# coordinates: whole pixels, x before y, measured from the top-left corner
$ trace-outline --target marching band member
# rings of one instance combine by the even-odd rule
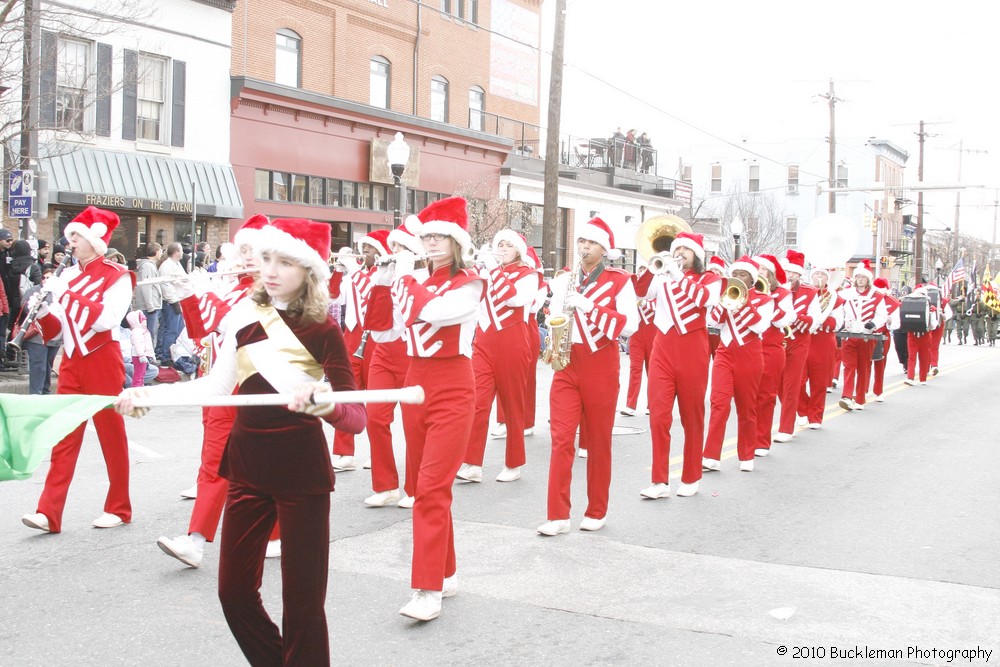
[[[648,377],[649,368],[656,328],[652,321],[655,313],[655,300],[647,297],[646,293],[639,294],[639,279],[648,269],[643,266],[632,278],[633,285],[636,290],[638,299],[637,303],[639,318],[639,323],[636,332],[629,337],[628,345],[629,349],[630,370],[626,401],[626,406],[620,410],[620,414],[627,416],[635,416],[642,383],[642,379],[644,368]],[[648,289],[648,280],[644,284]]]
[[[391,425],[394,419],[395,403],[384,402],[367,405],[368,419],[367,430],[371,453],[371,473],[373,494],[364,501],[368,507],[382,507],[394,503],[405,509],[412,509],[414,500],[416,473],[407,467],[405,471],[405,486],[401,494],[392,440]],[[401,327],[394,327],[385,331],[373,331],[366,321],[365,328],[370,331],[371,340],[377,343],[370,364],[367,377],[369,389],[397,389],[406,386],[406,377],[410,364],[405,337],[405,330]],[[419,220],[412,215],[399,227],[389,232],[387,242],[394,255],[406,252],[416,255],[423,253],[423,245],[410,228],[419,226]],[[421,282],[427,280],[428,274],[422,263],[414,272],[414,277]],[[406,456],[405,460],[408,464],[411,458]]]
[[[529,346],[532,351],[532,362],[529,370],[527,388],[524,394],[525,414],[525,437],[533,434],[535,425],[537,398],[537,364],[540,352],[541,338],[538,315],[544,306],[548,298],[548,285],[545,279],[543,266],[534,248],[528,245],[528,256],[538,281],[535,298],[525,314],[528,319],[527,333],[529,340]]]
[[[939,353],[944,330],[947,321],[953,317],[953,313],[949,301],[944,295],[940,293],[940,289],[933,283],[928,283],[927,288],[928,292],[935,289],[940,295],[940,307],[937,311],[938,315],[935,319],[937,323],[935,327],[931,330],[930,357],[930,374],[935,377],[939,371]]]
[[[232,394],[295,393],[294,402],[287,406],[239,407],[219,471],[230,482],[221,542],[219,572],[219,598],[232,633],[248,661],[254,665],[329,664],[329,640],[324,606],[328,580],[330,499],[335,477],[319,417],[335,428],[357,433],[365,429],[365,407],[357,404],[314,403],[314,393],[355,389],[354,378],[341,332],[326,310],[330,233],[328,224],[299,219],[278,219],[261,228],[253,240],[261,271],[251,298],[239,301],[230,313],[229,331],[210,374],[189,383],[123,391],[114,405],[119,413],[142,417],[147,409],[134,407],[133,398],[177,394],[211,396]],[[273,623],[259,597],[267,541],[276,520],[281,524],[283,608],[281,629]]]
[[[732,402],[736,404],[738,428],[737,448],[741,471],[754,471],[754,447],[757,431],[756,422],[757,390],[763,369],[763,359],[761,349],[761,334],[770,327],[774,307],[772,299],[753,288],[759,274],[759,266],[752,258],[745,256],[731,265],[730,270],[734,278],[741,281],[747,289],[746,301],[738,309],[729,310],[724,304],[716,305],[708,315],[708,323],[720,326],[720,344],[714,357],[710,400],[711,410],[702,463],[703,470],[719,471],[724,437]]]
[[[52,294],[53,302],[39,307],[37,322],[46,343],[61,335],[64,351],[59,370],[58,394],[93,394],[113,396],[120,392],[125,380],[125,370],[121,350],[115,339],[120,323],[129,311],[135,279],[134,274],[104,257],[113,232],[121,222],[114,212],[88,206],[66,226],[64,232],[77,263],[57,275],[50,276],[36,300]],[[130,522],[132,513],[129,495],[129,465],[127,437],[122,417],[110,410],[101,410],[92,417],[108,472],[109,486],[102,515],[92,522],[96,528],[113,528]],[[22,517],[22,522],[28,527],[52,533],[61,533],[62,517],[68,491],[82,445],[86,423],[82,423],[52,449],[50,466],[36,512]]]
[[[855,268],[853,275],[852,286],[841,291],[841,296],[844,300],[844,327],[848,332],[858,334],[871,334],[885,325],[888,315],[885,303],[881,294],[872,288],[873,275],[868,260],[863,260],[862,265]],[[839,404],[845,410],[863,410],[868,386],[872,352],[874,345],[873,341],[860,337],[849,337],[842,341],[841,350],[844,373],[842,395]]]
[[[692,496],[697,492],[702,473],[702,459],[705,431],[705,396],[708,383],[709,347],[706,329],[706,313],[719,303],[725,284],[715,273],[704,271],[705,254],[703,235],[681,231],[672,242],[670,252],[677,262],[666,261],[664,273],[654,277],[648,271],[652,284],[646,293],[656,299],[654,323],[659,331],[655,339],[648,378],[648,391],[652,447],[651,485],[639,493],[643,497],[653,499],[669,497],[669,459],[671,439],[670,431],[674,402],[678,403],[684,434],[682,482],[677,496]]]
[[[799,398],[804,384],[806,366],[813,332],[820,326],[822,313],[816,287],[802,283],[801,278],[805,273],[805,258],[803,253],[788,248],[783,268],[789,281],[789,287],[796,316],[795,320],[790,324],[790,332],[785,341],[785,365],[781,380],[779,428],[773,439],[776,442],[787,442],[793,439]]]
[[[762,335],[763,374],[758,389],[757,422],[757,440],[755,446],[755,456],[764,457],[770,453],[773,418],[778,393],[786,361],[785,346],[785,328],[795,322],[797,317],[791,292],[781,286],[786,280],[784,269],[773,255],[762,255],[754,257],[760,267],[760,275],[767,284],[775,307],[771,325]]]
[[[495,479],[501,483],[520,479],[525,461],[524,433],[525,429],[524,392],[529,372],[533,372],[537,353],[530,345],[526,312],[537,296],[538,278],[533,268],[526,263],[527,245],[524,237],[512,230],[504,229],[494,236],[491,248],[485,245],[478,255],[483,267],[478,273],[486,283],[485,294],[481,304],[477,331],[473,344],[473,369],[475,377],[476,405],[470,437],[463,464],[456,475],[459,479],[481,483],[484,456],[494,398],[503,406],[506,429],[506,453],[504,467]]]
[[[880,328],[875,332],[883,336],[883,353],[881,359],[873,360],[872,381],[872,391],[877,402],[882,402],[886,361],[890,352],[892,339],[892,331],[900,327],[900,316],[899,312],[900,302],[889,294],[889,283],[884,277],[878,277],[873,280],[873,287],[881,293],[886,305],[888,318],[884,326]]]
[[[817,299],[822,309],[818,328],[813,332],[808,354],[805,377],[801,390],[798,406],[798,414],[804,418],[810,429],[817,430],[821,428],[825,411],[826,394],[829,389],[837,351],[836,331],[840,329],[843,323],[843,299],[829,287],[829,272],[824,269],[813,269],[810,280],[817,291]]]
[[[187,533],[174,538],[161,536],[156,543],[163,552],[191,567],[199,567],[203,559],[204,544],[214,540],[227,498],[229,481],[219,474],[219,467],[237,415],[236,407],[215,406],[202,408],[203,436],[201,458],[195,491],[189,495],[195,498]],[[220,295],[210,291],[199,295],[193,294],[180,300],[182,313],[190,338],[199,340],[210,360],[218,359],[231,321],[230,314],[236,305],[251,295],[256,281],[255,275],[243,274]],[[244,268],[256,268],[256,262],[253,239],[269,222],[266,216],[258,214],[246,220],[235,233],[235,245],[239,250],[240,262]],[[276,524],[270,536],[267,549],[268,558],[280,555],[279,529]]]
[[[933,338],[930,331],[922,332],[907,331],[907,340],[908,359],[907,363],[905,385],[917,385],[916,374],[918,363],[919,365],[919,381],[921,385],[926,385],[930,367],[931,351],[933,343]],[[924,298],[929,300],[929,294],[926,285],[920,284],[912,291],[911,296]]]
[[[411,585],[414,590],[409,602],[400,609],[400,614],[425,621],[439,617],[442,597],[450,597],[457,592],[454,534],[451,511],[452,486],[468,444],[475,407],[472,342],[485,282],[464,262],[475,253],[468,230],[467,201],[460,197],[450,197],[430,204],[417,215],[420,224],[412,230],[422,241],[424,252],[433,256],[428,259],[428,278],[421,282],[413,276],[413,255],[397,252],[394,263],[379,267],[372,292],[368,322],[374,332],[405,327],[410,364],[405,384],[423,386],[426,400],[422,405],[403,405],[402,416],[407,448],[407,472],[413,472],[415,499],[413,510],[413,549]]]
[[[727,268],[723,259],[719,255],[714,255],[708,259],[706,271],[713,273],[724,279],[728,278]],[[709,330],[708,336],[709,340],[709,346],[710,356],[714,359],[714,354],[721,341],[720,334],[715,332],[714,328]]]
[[[344,324],[343,329],[357,386],[361,389],[366,389],[370,364],[376,345],[364,336],[363,326],[377,258],[391,255],[386,242],[390,230],[380,229],[370,233],[358,241],[358,248],[364,259],[360,264],[350,253],[350,248],[341,249],[337,256],[336,263],[337,270],[330,284],[331,293],[337,302],[345,305]],[[356,469],[354,434],[335,432],[333,444],[333,466],[335,471],[350,471]],[[363,356],[359,358],[356,354],[364,342]],[[349,278],[349,285],[343,285],[343,277]]]
[[[611,229],[603,219],[594,217],[577,231],[578,269],[572,274],[565,274],[552,280],[553,300],[552,317],[567,314],[570,319],[566,334],[572,344],[569,365],[554,374],[550,391],[551,454],[548,485],[547,522],[537,528],[539,535],[552,536],[569,532],[570,524],[572,470],[576,434],[579,427],[581,444],[587,444],[587,483],[588,505],[579,529],[586,531],[600,530],[606,523],[612,464],[611,440],[619,388],[620,357],[617,339],[622,335],[631,335],[637,329],[638,317],[635,292],[628,273],[605,265],[604,258],[614,261],[620,257]]]

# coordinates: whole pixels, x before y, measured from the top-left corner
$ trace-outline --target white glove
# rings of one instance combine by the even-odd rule
[[[360,270],[361,266],[357,260],[353,255],[353,249],[349,246],[345,246],[338,251],[336,263],[338,270],[341,266],[345,274],[350,276]]]
[[[412,252],[406,251],[402,251],[392,255],[395,259],[395,270],[394,277],[397,278],[413,274],[415,267],[416,257]]]
[[[493,254],[492,249],[489,243],[485,243],[479,251],[479,260],[483,267],[489,271],[492,271],[499,266],[499,260],[497,255]]]
[[[572,291],[566,297],[565,303],[568,306],[581,311],[584,313],[589,313],[595,306],[594,302],[589,298],[578,292]]]
[[[672,260],[668,260],[665,264],[666,270],[666,274],[675,280],[679,280],[684,277],[684,272],[676,262]]]
[[[300,385],[295,389],[293,401],[287,406],[289,410],[319,417],[325,416],[333,411],[336,406],[335,402],[315,403],[315,393],[329,393],[333,391],[329,384],[321,382],[314,382]]]
[[[379,264],[374,275],[374,281],[376,285],[385,286],[391,285],[394,279],[394,264],[392,263],[386,262]]]
[[[66,278],[52,274],[45,282],[43,290],[52,294],[54,300],[58,300],[69,288],[68,281]]]
[[[149,390],[140,387],[126,389],[120,393],[113,406],[117,413],[124,416],[130,416],[136,418],[140,418],[149,412],[149,408],[141,407],[135,407],[133,403],[133,399],[140,398],[147,398],[149,395]]]

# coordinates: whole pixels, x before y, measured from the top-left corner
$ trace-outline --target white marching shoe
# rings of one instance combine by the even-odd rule
[[[456,475],[456,478],[470,482],[482,482],[482,466],[475,466],[463,463]]]
[[[555,536],[561,534],[569,533],[571,529],[571,523],[569,519],[564,520],[554,520],[548,521],[537,528],[537,532],[542,535],[549,536]]]
[[[458,592],[458,582],[457,573],[449,577],[443,579],[442,598],[447,598],[454,597]]]
[[[796,420],[796,425],[801,426],[806,426],[808,423],[808,417],[799,415]]]
[[[605,526],[607,521],[606,517],[598,519],[588,517],[584,517],[580,524],[579,529],[582,531],[596,531],[601,529]]]
[[[502,438],[506,436],[507,430],[506,424],[497,424],[490,432],[490,436],[495,439]]]
[[[163,552],[172,557],[193,568],[198,568],[202,562],[204,549],[202,544],[198,544],[193,541],[189,535],[183,535],[173,539],[162,536],[157,540],[157,545]]]
[[[28,527],[45,532],[51,532],[50,524],[48,519],[43,513],[36,513],[32,514],[27,514],[22,517],[22,523]]]
[[[272,559],[281,557],[281,540],[278,539],[268,541],[265,553],[265,558]]]
[[[523,433],[524,437],[533,436],[535,432],[535,428],[533,426],[531,427],[525,428]]]
[[[790,442],[794,438],[793,434],[779,432],[773,436],[773,442],[784,443]]]
[[[754,450],[754,456],[762,458],[769,456],[770,452],[770,449],[763,448],[759,448]]]
[[[754,463],[753,459],[748,461],[740,461],[740,471],[745,472],[752,472],[754,469]]]
[[[415,500],[416,499],[412,496],[403,495],[397,503],[397,506],[404,509],[412,509],[414,505]]]
[[[521,478],[521,467],[509,468],[505,466],[497,476],[495,481],[502,482],[510,482],[518,480]]]
[[[682,497],[689,497],[693,496],[698,493],[699,485],[699,481],[691,484],[682,483],[676,493],[677,496]]]
[[[366,459],[363,465],[363,469],[370,470],[372,467],[372,462],[371,458],[367,458],[369,459]]]
[[[333,455],[331,461],[333,469],[337,472],[354,471],[357,467],[355,456]]]
[[[421,621],[429,621],[435,619],[440,615],[443,593],[440,591],[432,591],[420,589],[412,592],[410,601],[400,609],[399,614]]]
[[[721,461],[717,459],[703,458],[702,465],[703,471],[719,471],[721,468]]]
[[[636,410],[633,408],[627,406],[620,409],[619,413],[624,416],[635,416]]]
[[[400,489],[393,489],[386,491],[375,493],[364,500],[364,504],[369,507],[384,507],[393,504],[398,503],[400,499]]]
[[[112,528],[124,525],[124,521],[116,515],[105,512],[91,523],[96,528]]]
[[[879,394],[875,394],[873,399],[877,402],[884,402],[884,400],[883,395]]]
[[[669,489],[669,485],[664,483],[655,483],[639,492],[641,496],[648,499],[653,499],[668,498],[670,494]]]
[[[185,499],[197,499],[198,487],[196,483],[194,485],[184,490],[180,493],[181,497]]]
[[[908,378],[904,380],[904,384],[905,384],[909,386],[914,386],[917,384],[916,380]]]
[[[844,410],[851,411],[857,409],[857,404],[852,398],[848,397],[843,397],[838,401],[838,405]]]
[[[579,450],[578,448],[577,456],[584,459],[588,458],[588,450],[586,449],[580,448]]]
[[[822,424],[820,423],[808,423],[808,428],[812,430],[818,430],[822,428]]]

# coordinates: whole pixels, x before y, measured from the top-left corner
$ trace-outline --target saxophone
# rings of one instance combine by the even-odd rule
[[[576,291],[579,286],[579,278],[584,255],[580,258],[570,278],[565,289],[560,296],[560,303],[557,304],[554,297],[552,310],[554,314],[550,315],[547,321],[549,332],[546,338],[546,344],[543,362],[550,365],[554,371],[560,371],[566,368],[570,363],[572,343],[572,328],[575,309],[566,305],[566,297],[570,291]]]

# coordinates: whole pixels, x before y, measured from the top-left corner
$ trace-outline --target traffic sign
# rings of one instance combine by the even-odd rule
[[[8,200],[8,217],[15,218],[31,218],[33,210],[34,185],[33,187],[34,175],[31,170],[11,170],[9,177]]]

